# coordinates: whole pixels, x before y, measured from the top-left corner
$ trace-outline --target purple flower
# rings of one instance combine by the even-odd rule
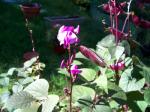
[[[77,65],[72,65],[70,69],[72,75],[74,76],[82,72],[80,71],[82,70],[79,70]]]
[[[66,67],[66,64],[64,59],[61,61],[60,68],[62,68],[62,69]]]
[[[57,39],[59,40],[60,44],[60,45],[64,45],[64,48],[66,48],[70,46],[70,44],[74,44],[79,42],[79,40],[77,36],[75,35],[79,33],[79,29],[80,29],[79,25],[75,28],[72,26],[63,26],[65,25],[61,26],[58,32]]]
[[[125,67],[125,63],[123,61],[119,61],[121,62],[118,62],[112,65],[110,65],[110,68],[113,70],[123,70]]]

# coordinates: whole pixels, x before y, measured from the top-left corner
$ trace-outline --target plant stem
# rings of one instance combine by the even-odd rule
[[[29,22],[27,18],[25,19],[26,23],[26,26],[28,30],[31,41],[32,47],[32,51],[35,52],[35,48],[33,36],[32,31],[29,26]]]
[[[70,82],[70,112],[72,112],[72,90],[73,86],[72,77],[71,77]],[[71,76],[71,73],[70,75]]]
[[[70,69],[71,65],[70,61],[71,57],[71,53],[70,46],[68,48],[69,60],[68,65],[69,63],[68,67],[68,71],[70,75],[70,99],[69,103],[70,109],[69,108],[70,111],[68,112],[72,112],[72,92],[73,82],[72,75]]]

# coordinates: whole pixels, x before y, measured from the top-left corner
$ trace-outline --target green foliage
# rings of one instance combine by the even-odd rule
[[[26,108],[30,107],[32,102],[36,100],[32,95],[25,91],[21,91],[19,92],[14,94],[8,99],[6,104],[6,108],[14,109],[21,108]]]
[[[89,97],[92,99],[95,97],[95,91],[91,88],[79,85],[75,85],[74,87],[73,85],[73,100],[74,102],[79,101],[77,100],[84,98],[82,99],[86,98],[87,98],[88,101]],[[85,99],[85,100],[86,100],[87,99]]]
[[[42,104],[42,112],[52,112],[54,108],[57,104],[59,100],[59,97],[56,95],[48,95],[48,97]]]
[[[83,68],[81,69],[82,71],[80,75],[87,81],[93,81],[96,77],[96,71],[92,69],[88,68]]]
[[[126,92],[134,91],[138,91],[139,90],[140,91],[143,87],[145,83],[145,79],[143,78],[139,80],[135,79],[137,78],[132,77],[131,73],[132,75],[132,69],[130,68],[131,69],[126,69],[122,74],[119,82],[119,86]]]
[[[32,83],[25,88],[24,91],[28,92],[30,94],[35,98],[39,100],[45,99],[48,95],[49,84],[48,83],[45,79],[38,79]]]

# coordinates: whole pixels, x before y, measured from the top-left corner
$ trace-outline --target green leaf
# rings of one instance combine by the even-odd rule
[[[46,99],[44,98],[48,96],[49,82],[48,84],[47,80],[43,79],[37,79],[37,80],[28,85],[24,90],[25,91],[29,93],[35,97],[36,99],[41,100]]]
[[[14,72],[15,72],[17,68],[10,68],[7,73],[7,75],[8,75],[12,76]]]
[[[84,59],[89,59],[87,58],[80,52],[79,52],[77,53],[76,54],[76,58],[78,58],[81,59],[79,58]]]
[[[108,92],[109,94],[108,95],[115,101],[119,104],[124,104],[126,102],[127,98],[127,97],[124,91],[118,86],[114,83],[110,82],[108,82]]]
[[[24,63],[24,68],[27,68],[31,66],[36,62],[38,58],[36,57],[33,58],[29,60]]]
[[[124,40],[120,43],[122,47],[123,46],[125,48],[125,52],[129,55],[130,55],[130,46],[127,40]]]
[[[126,57],[125,60],[125,66],[128,67],[132,62],[132,58],[128,57]]]
[[[150,89],[148,89],[144,91],[144,99],[149,105],[150,103]]]
[[[105,74],[101,74],[93,83],[96,83],[99,88],[103,90],[107,93],[108,93],[107,80],[107,76]]]
[[[122,55],[124,52],[124,48],[125,47],[119,46],[116,47],[115,56],[116,60],[119,60]]]
[[[137,104],[142,112],[146,112],[145,111],[148,105],[145,101],[136,101]]]
[[[146,66],[143,66],[142,68],[142,72],[141,73],[144,77],[146,81],[146,82],[150,83],[150,68]]]
[[[19,79],[19,83],[21,83],[23,85],[30,83],[34,81],[32,77],[26,77],[25,79],[23,78],[24,79]]]
[[[8,91],[6,92],[4,92],[4,93],[0,95],[0,103],[4,103],[5,104],[9,98],[10,96],[10,92]]]
[[[70,76],[68,72],[64,67],[64,69],[58,68],[58,73],[65,75]]]
[[[95,105],[95,109],[94,107],[93,112],[112,112],[111,108],[109,106],[105,105]]]
[[[84,63],[80,62],[82,61],[74,60],[72,64],[78,65],[82,65]]]
[[[42,105],[42,112],[52,112],[54,108],[57,104],[59,100],[59,97],[56,95],[50,95],[49,94],[48,99],[45,100]]]
[[[13,85],[12,89],[13,93],[17,93],[23,90],[23,86],[22,85],[18,83],[19,84]]]
[[[111,35],[108,35],[105,37],[99,42],[98,43],[97,45],[104,46],[102,47],[107,47],[107,48],[115,45],[115,39],[114,35],[110,34]],[[106,43],[107,43],[107,44],[106,45]]]
[[[11,80],[7,77],[3,77],[5,78],[0,79],[0,85],[4,86],[8,86],[9,84],[9,80]]]
[[[88,68],[82,68],[81,71],[83,71],[79,74],[88,81],[93,81],[95,79],[96,75],[96,71],[92,69]]]
[[[108,63],[110,61],[111,57],[111,55],[108,49],[109,48],[105,48],[99,45],[97,45],[97,48],[96,53],[101,56],[104,60],[104,61]]]
[[[40,103],[36,102],[32,102],[30,107],[21,109],[17,109],[13,112],[38,112],[38,109],[40,105]]]
[[[145,82],[145,79],[143,78],[137,81],[137,79],[136,79],[131,76],[132,70],[133,69],[126,69],[122,74],[120,79],[119,82],[119,87],[120,87],[126,92],[134,91],[138,91],[142,89],[141,88],[144,86]]]
[[[74,87],[73,85],[72,96],[74,102],[78,101],[78,99],[81,99],[87,96],[89,96],[93,99],[95,96],[95,91],[91,88],[83,86],[77,85],[75,85]]]
[[[35,101],[35,97],[34,99],[33,96],[28,93],[29,92],[22,91],[20,92],[19,92],[15,94],[14,94],[7,100],[6,107],[10,109],[25,108],[26,108],[30,107],[32,102]]]

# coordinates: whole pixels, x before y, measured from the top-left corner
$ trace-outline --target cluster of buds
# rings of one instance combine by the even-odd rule
[[[130,7],[132,0],[131,0],[128,2],[122,2],[120,3],[116,0],[109,0],[109,2],[105,4],[102,5],[102,10],[110,15],[110,20],[111,24],[109,28],[108,27],[108,31],[112,33],[114,35],[116,39],[116,43],[120,42],[121,40],[128,39],[129,35],[130,37],[130,33],[131,33],[129,28],[128,27],[128,31],[124,31],[126,27],[127,24],[129,24],[130,18],[131,17],[132,22],[137,26],[145,29],[149,29],[150,27],[150,21],[142,19],[136,15],[134,13],[130,12]],[[122,15],[126,15],[126,18],[123,25],[121,31],[119,28],[119,16]],[[136,2],[140,3],[141,4],[149,4],[150,2],[149,0],[137,0]],[[127,8],[127,12],[124,11],[125,6]]]
[[[124,2],[117,4],[113,1],[110,1],[110,3],[104,4],[102,6],[103,10],[108,13],[111,13],[112,15],[117,14],[117,15],[125,13],[123,9],[127,4],[127,2]]]
[[[135,25],[145,29],[149,29],[150,27],[150,21],[142,19],[133,13],[131,14],[132,16],[132,20]]]

